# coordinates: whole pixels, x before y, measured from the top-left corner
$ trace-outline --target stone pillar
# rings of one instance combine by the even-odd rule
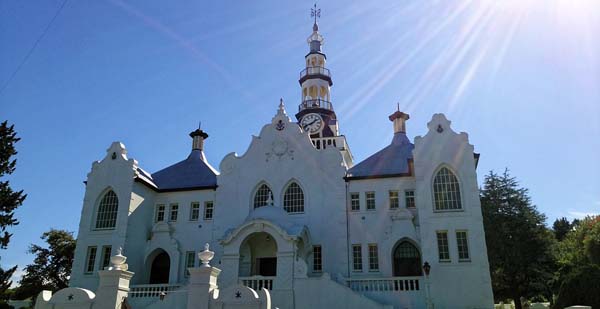
[[[218,289],[217,280],[221,270],[215,267],[209,265],[210,260],[214,257],[214,252],[209,251],[209,245],[206,243],[204,251],[198,253],[198,256],[202,263],[201,267],[195,268],[187,268],[190,274],[188,288],[188,302],[187,309],[205,309],[210,307],[210,303],[212,292],[217,289]]]
[[[111,308],[120,309],[123,302],[128,294],[130,281],[134,274],[135,273],[127,271],[128,266],[126,263],[125,265],[126,257],[121,254],[121,248],[119,248],[116,255],[111,257],[111,264],[113,265],[106,270],[99,271],[99,286],[96,292],[96,294],[94,306],[100,308]]]

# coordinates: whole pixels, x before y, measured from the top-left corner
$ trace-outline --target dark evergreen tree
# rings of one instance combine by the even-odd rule
[[[15,298],[24,299],[37,296],[43,290],[47,290],[56,291],[68,287],[68,278],[70,274],[74,256],[76,241],[73,237],[72,232],[53,229],[44,233],[41,238],[47,243],[47,247],[32,244],[28,252],[36,255],[33,264],[28,265],[24,268],[25,274],[19,282],[20,286],[15,290]]]
[[[553,227],[552,227],[555,237],[558,241],[562,241],[570,230],[572,229],[572,225],[571,224],[566,217],[561,217],[563,218],[556,219],[553,224]]]
[[[520,187],[516,179],[510,176],[507,169],[501,176],[491,171],[486,177],[481,194],[481,199],[485,233],[494,295],[497,302],[512,298],[517,309],[522,309],[521,298],[542,298],[550,300],[552,296],[551,288],[549,284],[553,276],[554,258],[551,251],[554,241],[553,233],[545,227],[545,216],[532,205],[527,189]]]
[[[19,222],[14,216],[14,211],[22,204],[26,197],[22,190],[18,191],[13,191],[8,180],[0,180],[0,249],[6,249],[9,243],[12,234],[7,231],[9,227],[17,225]],[[13,173],[16,167],[16,159],[11,158],[18,153],[14,145],[20,140],[17,136],[13,125],[8,125],[7,121],[0,123],[0,179]],[[0,268],[0,305],[6,305],[6,301],[8,297],[7,291],[10,287],[12,283],[10,279],[17,268],[16,266],[6,270]]]

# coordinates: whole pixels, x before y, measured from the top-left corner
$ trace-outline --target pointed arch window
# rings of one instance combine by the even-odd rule
[[[437,173],[434,179],[433,187],[435,210],[455,210],[462,209],[461,200],[460,188],[458,180],[454,173],[449,169],[443,166]]]
[[[302,188],[295,182],[293,182],[288,185],[284,194],[284,210],[290,213],[304,213],[304,194]]]
[[[402,241],[396,245],[393,251],[392,257],[393,259],[393,276],[421,276],[421,259],[419,251],[413,244],[407,241]]]
[[[116,225],[116,222],[118,210],[118,200],[117,195],[111,190],[106,192],[102,198],[99,205],[98,210],[96,217],[95,229],[114,229]]]
[[[256,191],[254,197],[254,208],[263,207],[261,206],[266,206],[273,201],[273,195],[271,190],[266,184],[262,184]]]

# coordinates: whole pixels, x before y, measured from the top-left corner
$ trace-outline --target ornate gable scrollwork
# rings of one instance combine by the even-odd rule
[[[288,142],[284,140],[279,139],[279,140],[274,141],[271,146],[271,151],[265,153],[266,157],[266,161],[268,162],[272,159],[276,158],[280,160],[287,157],[291,159],[292,160],[294,160],[294,150],[290,148]]]

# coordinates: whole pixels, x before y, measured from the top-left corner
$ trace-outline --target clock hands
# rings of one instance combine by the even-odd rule
[[[307,131],[310,126],[319,120],[320,119],[316,119],[311,122],[305,125],[304,126],[304,130]]]

